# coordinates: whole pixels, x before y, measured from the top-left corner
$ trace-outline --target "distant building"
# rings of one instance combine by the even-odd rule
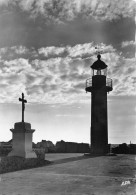
[[[83,143],[67,142],[66,142],[62,140],[61,141],[56,143],[56,152],[67,153],[85,153],[90,152],[89,144]]]
[[[0,142],[0,156],[6,156],[10,153],[8,152],[11,152],[12,148],[12,138],[10,141],[6,142]]]
[[[12,139],[7,142],[0,142],[0,148],[12,148]]]
[[[136,144],[129,144],[129,145],[125,143],[121,144],[120,144],[116,147],[112,148],[112,152],[114,153],[121,154],[136,154]]]
[[[132,154],[136,154],[136,144],[130,144],[129,147],[129,153]]]
[[[42,140],[43,141],[36,143],[38,144],[33,144],[35,148],[42,148],[46,149],[46,152],[55,152],[55,148],[54,144],[50,141]]]

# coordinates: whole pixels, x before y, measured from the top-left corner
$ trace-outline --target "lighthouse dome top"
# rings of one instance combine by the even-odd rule
[[[99,53],[97,56],[98,60],[93,63],[90,67],[93,69],[98,70],[106,69],[107,67],[107,65],[101,60],[101,56]]]

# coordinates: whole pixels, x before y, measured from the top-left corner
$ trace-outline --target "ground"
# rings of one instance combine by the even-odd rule
[[[32,169],[13,172],[0,175],[0,195],[63,195],[136,195],[136,162],[135,155],[127,155],[92,157],[84,157],[83,154],[47,154],[45,159],[55,161],[50,165],[46,166]]]

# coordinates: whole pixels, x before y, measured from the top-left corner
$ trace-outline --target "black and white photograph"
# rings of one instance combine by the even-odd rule
[[[0,195],[136,195],[136,0],[0,0]]]

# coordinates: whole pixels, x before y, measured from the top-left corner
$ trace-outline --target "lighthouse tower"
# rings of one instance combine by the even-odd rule
[[[101,60],[101,56],[99,53],[97,56],[98,60],[93,63],[91,67],[92,71],[92,77],[86,80],[86,89],[85,87],[86,92],[91,92],[91,154],[98,155],[103,155],[107,153],[108,153],[108,128],[107,109],[107,92],[113,91],[112,90],[112,79],[108,78],[107,77],[107,65]]]

